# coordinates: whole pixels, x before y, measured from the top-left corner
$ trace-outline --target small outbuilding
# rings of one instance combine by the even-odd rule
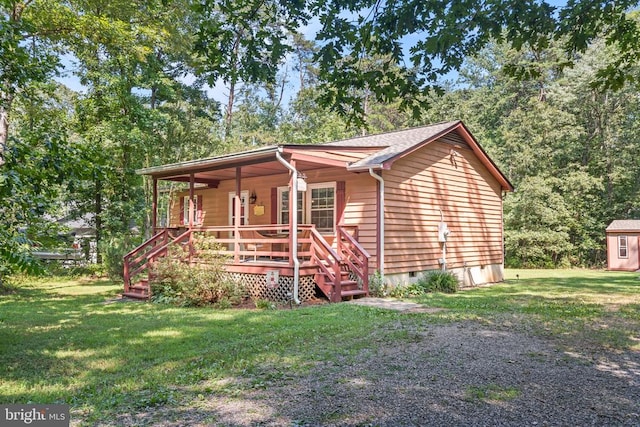
[[[640,220],[615,220],[606,228],[607,254],[607,264],[608,270],[635,271],[640,270]]]

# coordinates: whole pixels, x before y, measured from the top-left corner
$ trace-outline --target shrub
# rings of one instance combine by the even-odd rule
[[[434,270],[425,275],[422,280],[426,280],[428,289],[432,292],[454,293],[457,291],[459,283],[456,275],[449,271]]]
[[[458,279],[454,274],[448,271],[435,270],[426,274],[417,281],[406,286],[400,286],[396,287],[391,291],[390,296],[398,298],[409,298],[422,296],[430,292],[434,292],[453,293],[457,291],[458,285]]]
[[[382,275],[380,271],[376,271],[369,279],[369,292],[371,296],[376,297],[384,297],[389,294],[389,290],[386,283],[384,281]]]
[[[106,266],[103,264],[89,264],[67,265],[59,261],[50,261],[45,264],[43,272],[48,276],[73,277],[87,276],[98,277],[102,277],[106,276]]]
[[[123,235],[125,236],[112,237],[100,242],[100,249],[105,271],[108,277],[114,280],[124,280],[123,274],[124,268],[124,264],[123,257],[130,251],[142,243],[142,236]]]
[[[171,250],[167,256],[159,260],[154,265],[150,277],[150,283],[153,302],[166,303],[182,306],[195,306],[214,305],[221,308],[226,308],[240,303],[246,296],[246,292],[243,286],[228,279],[224,274],[222,267],[227,257],[219,253],[224,249],[212,239],[198,236],[194,241],[194,246],[197,256],[194,264],[190,265],[184,262],[179,257],[184,254],[180,248]]]
[[[390,295],[395,298],[409,298],[421,296],[429,292],[422,286],[420,282],[416,282],[411,284],[403,286],[397,286],[391,290]]]

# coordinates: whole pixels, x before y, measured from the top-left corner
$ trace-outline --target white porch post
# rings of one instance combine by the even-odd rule
[[[293,260],[294,266],[293,299],[296,304],[300,304],[299,295],[299,284],[300,264],[297,253],[297,245],[298,241],[297,236],[297,199],[298,187],[297,182],[298,172],[296,168],[290,164],[281,156],[280,151],[277,151],[276,156],[277,160],[287,168],[291,174],[290,187],[290,199],[289,214],[290,234],[289,238],[290,246],[290,259]]]

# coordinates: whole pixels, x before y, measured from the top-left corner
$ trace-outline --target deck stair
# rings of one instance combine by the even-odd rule
[[[312,260],[318,267],[318,271],[315,276],[315,281],[322,293],[333,302],[338,302],[344,299],[351,299],[368,295],[368,264],[369,254],[361,247],[352,234],[348,233],[344,227],[337,227],[337,250],[333,250],[316,230],[312,228]],[[358,279],[353,281],[354,276]]]
[[[192,236],[191,230],[188,230],[176,236],[171,235],[170,229],[163,229],[145,242],[124,256],[124,289],[123,296],[134,299],[149,300],[151,297],[150,281],[152,273],[151,271],[153,263],[158,259],[167,255],[169,246],[172,245],[177,245],[188,251],[191,256],[190,246],[189,242]]]
[[[123,293],[123,296],[134,299],[147,300],[150,298],[150,294],[149,279],[141,279],[136,283],[130,286],[128,291]]]
[[[327,298],[332,301],[337,301],[355,298],[368,295],[367,293],[357,281],[350,279],[349,271],[345,270],[345,264],[342,264],[340,269],[339,286],[336,285],[336,280],[332,274],[327,274],[323,268],[319,268],[314,278],[315,281],[318,287]],[[338,294],[341,297],[338,299]]]

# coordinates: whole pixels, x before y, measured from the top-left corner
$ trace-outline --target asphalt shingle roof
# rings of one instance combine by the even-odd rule
[[[640,220],[632,220],[626,219],[628,220],[614,220],[606,229],[606,231],[631,231],[635,230],[640,232]]]
[[[377,166],[399,155],[425,141],[433,138],[458,125],[461,121],[452,121],[404,130],[354,138],[328,143],[323,145],[329,146],[352,147],[380,147],[382,149],[352,164],[349,168],[365,168]]]

